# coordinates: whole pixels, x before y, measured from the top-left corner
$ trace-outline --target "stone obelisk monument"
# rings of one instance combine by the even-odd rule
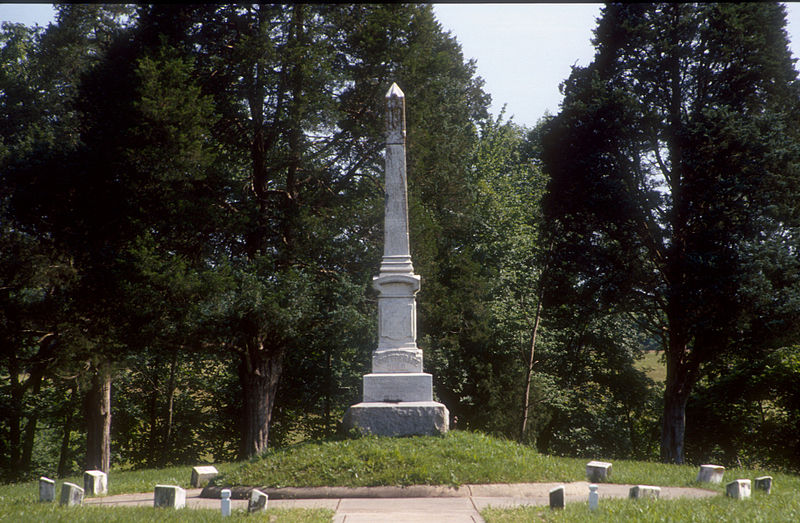
[[[372,356],[372,373],[363,376],[363,402],[351,406],[343,419],[346,429],[354,428],[363,433],[392,436],[434,434],[447,432],[449,425],[449,413],[445,405],[433,401],[431,374],[423,372],[422,350],[416,346],[416,308],[415,295],[420,287],[420,276],[414,274],[410,255],[409,240],[405,145],[405,95],[394,83],[386,95],[386,125],[385,190],[384,251],[379,275],[373,278],[373,285],[378,292],[378,321],[379,343]]]

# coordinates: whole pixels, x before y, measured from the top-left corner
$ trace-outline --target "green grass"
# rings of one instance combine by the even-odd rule
[[[284,449],[274,450],[247,462],[216,465],[222,474],[216,484],[274,487],[411,485],[422,484],[455,486],[467,483],[556,482],[584,481],[587,459],[546,456],[513,442],[477,433],[455,431],[441,437],[384,438],[372,437],[335,441],[302,443]],[[599,511],[589,513],[586,503],[568,504],[565,510],[552,511],[548,508],[488,509],[482,514],[488,522],[530,521],[800,521],[800,476],[745,469],[727,469],[725,480],[771,475],[774,479],[773,493],[768,496],[756,491],[752,500],[737,501],[720,496],[707,499],[659,500],[652,502],[637,500],[602,500]],[[147,507],[134,508],[85,506],[69,508],[39,503],[37,481],[0,486],[0,521],[152,521],[215,521],[222,516],[215,510],[166,511]],[[697,467],[622,460],[613,460],[612,481],[619,483],[671,486],[696,486]],[[151,492],[156,483],[170,483],[188,487],[191,469],[187,466],[157,470],[113,471],[109,476],[109,494]],[[256,521],[330,521],[334,514],[328,510],[303,510],[281,511],[270,509],[264,516],[249,517]],[[701,485],[723,493],[724,485]],[[80,485],[80,477],[66,478]]]
[[[456,486],[468,483],[567,482],[585,480],[585,465],[590,460],[583,458],[562,458],[539,454],[533,449],[514,442],[477,433],[453,431],[444,436],[429,437],[389,438],[369,437],[349,440],[305,443],[269,452],[262,456],[229,468],[216,484],[231,486],[287,487],[320,486],[446,485]],[[681,466],[639,461],[613,460],[612,481],[616,483],[647,484],[666,486],[695,486],[698,467],[690,465]],[[782,483],[793,482],[800,487],[800,478],[760,470],[734,469],[726,471],[725,477],[752,478],[769,474]],[[712,487],[702,486],[724,491],[723,484]]]
[[[0,521],[29,522],[144,522],[155,521],[164,522],[181,521],[204,522],[226,521],[248,517],[247,521],[259,521],[299,523],[312,523],[331,522],[334,512],[326,509],[270,509],[262,514],[248,516],[245,511],[233,511],[233,518],[222,518],[219,510],[199,509],[168,510],[149,507],[102,507],[87,505],[79,507],[62,507],[57,503],[38,503],[38,480],[16,484],[0,485]],[[109,476],[109,495],[146,492],[152,492],[156,484],[171,484],[190,488],[191,466],[132,471],[122,471],[112,470]],[[65,480],[82,486],[82,477],[75,476],[57,480],[57,501],[62,484]],[[238,464],[214,464],[221,472],[238,466]]]
[[[599,508],[593,512],[588,509],[588,503],[570,503],[562,510],[553,510],[548,507],[523,507],[512,509],[487,508],[480,513],[488,523],[569,522],[677,522],[760,522],[767,523],[800,521],[800,497],[797,492],[798,485],[796,480],[793,485],[774,485],[771,495],[756,491],[751,499],[736,500],[722,496],[699,499],[652,500],[632,500],[626,499],[600,500]]]
[[[458,485],[466,483],[497,483],[527,481],[568,481],[581,479],[586,460],[555,458],[539,454],[531,448],[508,441],[476,433],[453,431],[444,436],[432,437],[387,438],[369,437],[339,441],[306,443],[270,452],[226,473],[217,484],[272,487],[311,486],[447,485]]]
[[[663,359],[663,351],[653,351],[649,350],[644,352],[643,358],[636,362],[636,367],[643,371],[656,383],[664,383],[666,379],[666,365]]]
[[[152,521],[165,522],[222,522],[234,520],[299,523],[330,523],[335,512],[325,509],[270,509],[260,514],[249,515],[243,510],[235,510],[229,518],[222,516],[219,510],[199,509],[184,509],[178,510],[158,509],[151,507],[98,507],[92,506],[70,507],[61,507],[57,504],[20,504],[9,506],[0,506],[0,521],[29,522],[97,523],[114,522],[148,522]]]

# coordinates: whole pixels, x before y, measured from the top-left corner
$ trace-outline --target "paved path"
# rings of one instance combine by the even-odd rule
[[[270,498],[268,504],[270,508],[327,508],[335,511],[334,523],[378,523],[385,522],[404,523],[436,521],[442,523],[471,523],[484,521],[479,512],[487,507],[513,507],[523,505],[547,505],[549,501],[549,489],[564,484],[566,503],[585,502],[588,498],[588,482],[569,483],[537,483],[515,484],[464,485],[459,488],[418,486],[412,487],[391,487],[262,489]],[[113,506],[153,505],[153,492],[89,498],[85,500],[86,504]],[[679,497],[705,497],[718,495],[717,492],[699,488],[661,487],[661,499],[673,499]],[[188,508],[220,509],[220,499],[200,498],[201,489],[188,489],[186,502]],[[598,492],[601,498],[627,498],[631,485],[599,484]],[[247,509],[247,501],[242,499],[232,499],[232,509]]]

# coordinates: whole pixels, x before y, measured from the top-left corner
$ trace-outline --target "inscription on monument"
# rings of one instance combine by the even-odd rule
[[[422,372],[422,350],[399,350],[379,351],[373,352],[372,366],[373,372],[378,373],[407,372]]]

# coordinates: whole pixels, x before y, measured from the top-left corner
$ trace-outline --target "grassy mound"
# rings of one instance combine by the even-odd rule
[[[456,486],[465,483],[501,483],[525,481],[567,481],[581,479],[580,460],[559,459],[541,455],[528,447],[482,434],[454,431],[444,436],[396,438],[367,437],[349,440],[306,443],[269,452],[226,473],[216,484],[274,487],[311,486],[452,485]]]
[[[268,452],[248,462],[215,464],[222,474],[217,484],[274,487],[411,485],[415,484],[458,485],[469,483],[564,482],[585,480],[585,465],[589,459],[561,458],[543,455],[528,447],[479,433],[455,431],[441,437],[382,438],[372,437],[340,441],[310,442]],[[590,516],[594,521],[800,521],[800,476],[745,469],[730,469],[725,471],[725,481],[769,475],[775,478],[772,495],[754,491],[752,500],[738,501],[722,496],[706,499],[658,500],[654,502],[639,500],[602,500],[599,511],[590,514],[585,503],[568,504],[565,510],[553,511],[546,507],[527,507],[516,509],[486,509],[482,514],[488,522],[527,521],[584,521]],[[218,521],[222,516],[216,511],[159,511],[150,507],[106,508],[94,506],[67,508],[37,503],[38,491],[36,481],[0,486],[0,521],[150,521],[156,518],[165,521]],[[697,467],[610,459],[613,463],[612,482],[672,486],[696,486]],[[155,483],[169,483],[188,487],[191,466],[152,470],[126,471],[113,470],[109,476],[109,494],[151,492]],[[330,521],[334,513],[328,510],[270,510],[265,519],[283,521]],[[724,485],[701,485],[722,492]],[[81,484],[81,477],[72,477],[65,480]],[[248,517],[241,511],[235,517]]]
[[[284,449],[274,450],[250,461],[228,468],[217,484],[272,487],[420,485],[459,485],[469,483],[565,482],[586,480],[585,467],[587,459],[554,457],[540,454],[531,448],[514,442],[477,433],[454,431],[440,437],[385,438],[371,437],[350,440],[304,443]],[[698,467],[622,460],[613,460],[612,481],[616,483],[645,484],[668,486],[694,486]],[[737,470],[726,472],[726,478],[752,478],[769,473],[764,471]],[[782,482],[788,481],[800,486],[797,476],[773,475]],[[721,491],[723,486],[712,487]]]

